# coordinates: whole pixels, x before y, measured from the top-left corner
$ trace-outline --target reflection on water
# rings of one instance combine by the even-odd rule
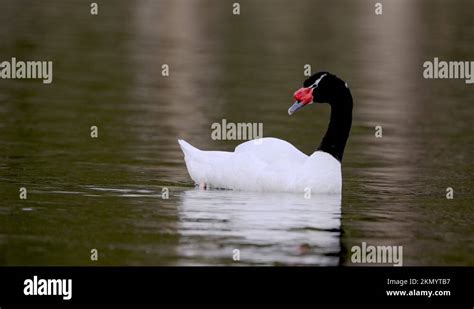
[[[273,194],[242,192],[223,190],[203,191],[195,189],[183,192],[178,215],[180,219],[177,229],[181,237],[179,249],[183,258],[179,264],[232,264],[233,250],[238,249],[240,253],[240,262],[234,264],[253,264],[273,265],[282,263],[300,265],[306,264],[315,265],[338,265],[340,252],[340,195],[320,195],[305,199],[303,195],[293,194]]]
[[[385,245],[403,245],[404,265],[474,265],[474,214],[472,206],[474,184],[473,86],[457,80],[423,80],[422,65],[426,59],[474,60],[473,1],[414,0],[386,1],[383,16],[375,16],[373,1],[351,1],[275,0],[241,1],[242,15],[231,16],[232,1],[210,0],[122,0],[100,3],[99,16],[92,17],[83,1],[30,1],[2,0],[0,17],[0,59],[54,60],[54,78],[51,86],[32,80],[0,80],[0,265],[90,265],[90,248],[99,249],[99,265],[234,265],[232,250],[241,249],[241,264],[276,265],[285,264],[350,265],[350,248],[363,242]],[[210,150],[233,150],[238,142],[210,140],[210,124],[222,121],[264,123],[264,135],[285,139],[307,154],[312,154],[327,127],[329,107],[317,104],[290,118],[286,113],[293,91],[302,85],[304,64],[311,64],[313,71],[330,70],[348,82],[354,98],[353,126],[344,157],[342,202],[320,197],[308,200],[292,195],[264,195],[227,191],[195,191],[176,139],[183,138],[200,148]],[[19,187],[28,188],[28,200],[18,199]],[[90,126],[99,127],[99,139],[90,139]],[[160,76],[163,63],[170,65],[170,77]],[[383,126],[383,138],[374,138],[374,126]],[[446,187],[454,187],[454,200],[445,199]],[[162,199],[163,187],[169,188],[169,199]]]

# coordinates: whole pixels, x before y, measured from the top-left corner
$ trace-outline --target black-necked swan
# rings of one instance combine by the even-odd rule
[[[293,94],[296,101],[288,110],[289,116],[303,107],[315,103],[328,103],[331,107],[331,114],[328,128],[318,148],[312,155],[308,156],[284,140],[269,137],[263,138],[257,142],[253,140],[245,142],[237,146],[234,152],[216,151],[201,151],[183,140],[178,140],[185,157],[185,161],[189,174],[196,184],[202,187],[254,191],[270,191],[314,193],[329,193],[340,194],[342,187],[341,162],[351,127],[353,100],[347,84],[336,76],[327,72],[319,72],[306,79],[303,86]]]

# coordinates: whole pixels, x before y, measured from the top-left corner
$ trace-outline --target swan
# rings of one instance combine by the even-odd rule
[[[218,151],[203,151],[180,139],[178,141],[183,153],[188,172],[193,181],[202,188],[216,188],[249,191],[284,192],[290,192],[310,194],[341,194],[342,186],[341,164],[346,143],[351,129],[353,100],[351,93],[346,83],[335,75],[328,72],[319,72],[306,79],[302,87],[294,93],[295,102],[287,111],[291,115],[305,106],[315,103],[328,103],[332,109],[328,128],[319,146],[314,153],[308,156],[286,141],[271,137],[248,141],[237,146],[234,152]]]

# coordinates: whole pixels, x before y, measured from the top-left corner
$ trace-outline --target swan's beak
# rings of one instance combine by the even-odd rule
[[[313,90],[315,89],[308,87],[302,87],[295,92],[293,96],[296,101],[295,102],[288,110],[288,114],[291,115],[295,112],[300,109],[306,105],[311,103],[313,100]]]
[[[288,109],[288,114],[291,115],[295,112],[303,107],[304,107],[305,104],[302,103],[298,101],[295,101],[293,105]]]

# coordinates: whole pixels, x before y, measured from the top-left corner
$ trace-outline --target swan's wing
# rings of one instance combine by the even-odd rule
[[[255,157],[268,164],[279,162],[283,162],[304,163],[308,157],[307,155],[303,153],[291,144],[281,139],[266,137],[261,139],[253,140],[238,145],[235,149],[235,154],[250,154]]]

